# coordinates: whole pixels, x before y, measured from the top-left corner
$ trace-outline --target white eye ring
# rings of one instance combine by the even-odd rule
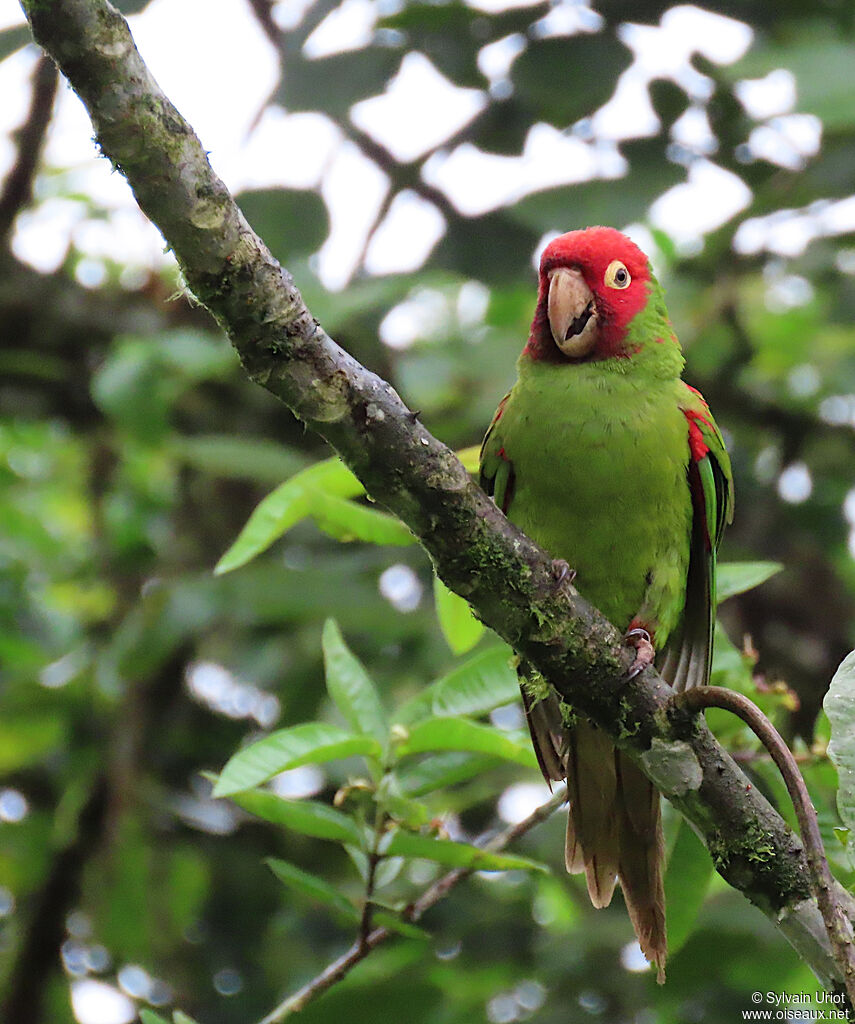
[[[627,288],[631,282],[631,277],[628,270],[623,262],[619,260],[614,260],[609,265],[605,273],[604,282],[608,287],[620,290]]]

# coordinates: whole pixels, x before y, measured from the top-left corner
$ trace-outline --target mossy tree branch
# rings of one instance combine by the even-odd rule
[[[227,332],[249,376],[287,404],[300,419],[327,439],[375,498],[404,521],[427,550],[440,577],[474,606],[481,618],[537,668],[571,704],[579,708],[633,756],[704,837],[722,875],[772,918],[823,981],[840,978],[810,886],[802,844],[696,718],[667,706],[671,691],[650,668],[628,682],[625,675],[632,659],[614,628],[565,581],[557,586],[550,558],[510,523],[471,480],[452,452],[430,435],[387,382],[368,371],[329,338],[305,306],[291,276],[279,267],[211,168],[199,139],[156,84],[136,49],[124,18],[104,0],[21,0],[35,37],[55,60],[88,109],[101,150],[127,178],[143,211],[159,228],[175,254],[188,286]],[[842,889],[840,898],[850,919],[855,918],[854,902]]]

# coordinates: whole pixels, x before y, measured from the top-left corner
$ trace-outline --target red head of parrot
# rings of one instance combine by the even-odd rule
[[[553,240],[544,250],[540,265],[538,302],[526,351],[530,357],[554,362],[604,359],[632,355],[632,345],[628,335],[630,323],[647,304],[652,281],[647,257],[630,239],[613,228],[595,227],[564,234]]]

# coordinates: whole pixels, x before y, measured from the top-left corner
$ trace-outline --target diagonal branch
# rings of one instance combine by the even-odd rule
[[[125,21],[105,0],[22,0],[35,37],[60,66],[89,111],[102,152],[125,174],[143,211],[158,226],[174,252],[190,289],[228,334],[249,376],[287,404],[300,419],[328,440],[365,485],[367,492],[407,523],[431,557],[441,579],[473,605],[480,617],[524,656],[574,705],[638,760],[643,769],[704,836],[720,873],[772,919],[825,983],[840,977],[811,888],[802,844],[691,713],[669,708],[670,690],[651,667],[629,681],[626,676],[632,657],[615,628],[565,581],[556,585],[550,558],[509,522],[469,477],[453,453],[428,433],[387,382],[372,374],[331,340],[306,308],[290,274],[282,270],[249,225],[209,163],[199,139],[157,85],[137,51]],[[855,901],[841,889],[840,899],[848,917],[855,920]]]

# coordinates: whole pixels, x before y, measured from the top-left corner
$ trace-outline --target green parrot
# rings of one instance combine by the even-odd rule
[[[703,396],[680,379],[685,360],[647,257],[629,238],[612,228],[594,227],[561,235],[546,247],[540,263],[538,298],[529,338],[517,364],[518,381],[499,405],[481,449],[481,483],[505,514],[554,558],[559,576],[573,568],[577,589],[622,631],[636,652],[632,675],[653,660],[663,677],[677,690],[709,682],[714,620],[716,551],[725,525],[732,518],[733,488],[729,456]],[[663,848],[659,794],[630,758],[616,749],[604,733],[566,708],[521,665],[522,691],[534,748],[546,780],[568,780],[569,804],[565,858],[568,872],[585,872],[593,906],[607,907],[618,879],[641,948],[662,983],[667,950],[662,872]]]

